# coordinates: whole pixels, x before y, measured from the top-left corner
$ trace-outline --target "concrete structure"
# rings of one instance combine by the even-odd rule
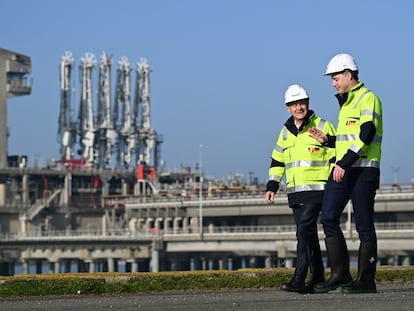
[[[103,197],[102,206],[90,208],[69,208],[43,209],[34,217],[18,218],[15,214],[3,212],[1,218],[2,227],[17,228],[17,223],[26,230],[2,230],[0,245],[0,256],[2,264],[2,274],[15,274],[17,267],[21,267],[21,273],[47,273],[113,271],[156,271],[230,269],[253,267],[294,266],[296,249],[295,225],[284,194],[278,195],[275,206],[263,204],[262,192],[259,188],[256,192],[223,193],[221,198],[213,196],[203,198],[203,222],[205,226],[200,235],[199,224],[199,198],[175,197],[120,195]],[[377,193],[376,213],[379,244],[379,265],[412,265],[414,248],[414,215],[413,211],[414,193],[410,188],[388,188]],[[351,254],[351,260],[356,260],[359,243],[352,221],[352,209],[350,205],[344,212],[342,221]],[[321,246],[324,253],[323,233],[320,227]],[[44,219],[39,228],[38,218]],[[4,223],[8,218],[9,224]]]
[[[7,110],[7,99],[18,96],[27,95],[31,93],[31,81],[29,78],[31,71],[31,62],[30,57],[11,51],[0,48],[0,169],[8,168],[8,143]],[[6,180],[0,178],[0,206],[4,204],[6,199]]]
[[[27,95],[31,94],[31,80],[28,78],[31,73],[31,61],[30,57],[22,54],[0,48],[0,168],[8,167],[7,162],[8,151],[7,146],[8,131],[7,126],[7,99],[18,96]]]

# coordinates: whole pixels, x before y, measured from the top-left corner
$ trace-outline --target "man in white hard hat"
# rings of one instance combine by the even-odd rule
[[[344,294],[361,293],[376,293],[375,279],[377,260],[377,240],[374,222],[374,207],[376,191],[379,187],[380,174],[381,145],[383,132],[382,125],[382,105],[380,99],[362,83],[358,79],[359,69],[353,57],[348,54],[338,54],[331,59],[327,66],[325,74],[331,77],[333,87],[338,91],[337,97],[340,107],[336,132],[336,136],[325,135],[315,128],[310,130],[311,135],[323,143],[336,149],[336,163],[326,187],[321,215],[321,221],[323,225],[328,258],[331,268],[331,277],[325,282],[315,285],[315,292],[322,293],[341,287]],[[345,239],[340,226],[340,217],[349,200],[351,200],[354,214],[356,229],[358,233],[360,242],[358,261],[358,277],[353,281],[349,271],[349,255]]]
[[[286,191],[288,196],[289,206],[292,210],[296,225],[297,245],[297,255],[294,274],[290,281],[281,285],[281,290],[304,294],[313,292],[313,285],[324,280],[324,269],[317,231],[317,224],[322,205],[323,193],[334,159],[334,149],[324,146],[308,134],[308,128],[317,127],[324,134],[334,136],[335,132],[333,124],[316,116],[313,110],[309,110],[309,97],[305,89],[297,84],[293,84],[285,91],[285,104],[291,116],[286,122],[280,131],[277,141],[272,153],[269,171],[269,180],[266,187],[265,199],[267,203],[273,203],[282,178],[286,176]],[[305,283],[309,268],[311,275],[310,283]]]

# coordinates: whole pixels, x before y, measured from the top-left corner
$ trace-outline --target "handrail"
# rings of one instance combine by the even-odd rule
[[[168,236],[192,235],[196,236],[200,233],[180,230],[174,230],[171,228],[167,230],[161,230],[157,232],[153,232],[146,230],[137,230],[133,231],[124,229],[120,230],[104,231],[98,230],[55,231],[53,230],[41,231],[36,231],[12,233],[1,233],[0,237],[0,241],[5,242],[19,241],[72,240],[92,239],[97,240],[127,240],[132,239],[153,241],[154,237],[161,238]],[[223,234],[221,235],[232,234],[247,235],[269,233],[289,233],[294,234],[296,229],[295,225],[269,225],[265,226],[216,226],[204,228],[204,235],[215,234]],[[405,232],[414,232],[414,222],[407,222],[405,223],[376,223],[376,228],[377,232],[386,232],[390,231]],[[321,225],[318,225],[319,232],[323,232]],[[342,228],[345,230],[345,223]],[[353,226],[351,229],[356,230]]]
[[[118,207],[135,204],[166,203],[182,203],[187,205],[191,202],[197,202],[199,199],[199,194],[195,195],[183,195],[177,191],[154,195],[111,195],[103,197],[104,207]],[[255,189],[239,189],[223,190],[208,196],[207,191],[203,191],[203,202],[212,202],[221,200],[254,199],[262,199],[264,203],[264,188],[259,188]],[[414,183],[405,182],[407,183],[382,183],[380,187],[377,191],[377,195],[379,198],[384,195],[391,194],[414,194]],[[286,193],[283,191],[278,191],[275,198],[282,200],[286,199]]]

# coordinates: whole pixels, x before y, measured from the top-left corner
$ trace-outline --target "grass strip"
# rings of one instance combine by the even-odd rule
[[[161,272],[111,273],[82,273],[23,275],[19,275],[7,277],[0,277],[0,297],[54,296],[71,295],[115,295],[149,293],[156,293],[168,291],[196,291],[250,288],[278,288],[280,284],[289,280],[294,270],[290,268],[277,268],[273,269],[243,269],[235,271],[222,270],[171,272]],[[378,284],[407,284],[414,283],[414,268],[408,267],[392,267],[382,266],[377,269],[376,279]],[[351,272],[355,278],[357,273],[356,268],[352,268]],[[328,269],[325,277],[330,277]]]

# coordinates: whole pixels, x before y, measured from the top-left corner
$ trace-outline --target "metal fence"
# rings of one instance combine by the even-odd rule
[[[96,240],[104,241],[107,240],[137,240],[150,241],[156,238],[160,238],[173,235],[178,237],[193,236],[201,235],[199,231],[195,232],[169,229],[156,232],[152,232],[147,230],[129,230],[123,229],[121,230],[87,230],[65,231],[55,231],[51,230],[10,233],[1,233],[0,237],[0,241],[4,242],[23,241],[33,242],[50,241],[50,240],[57,241]],[[266,233],[272,234],[285,233],[295,234],[296,228],[294,225],[271,225],[267,226],[208,226],[203,228],[203,234],[207,236],[210,234],[239,234],[245,236]],[[400,234],[404,232],[410,233],[414,233],[414,222],[399,223],[376,223],[376,228],[377,232],[393,232]],[[343,230],[351,230],[355,231],[355,227],[346,228],[346,223],[342,225]],[[319,225],[319,232],[323,234],[323,230],[321,225]]]

